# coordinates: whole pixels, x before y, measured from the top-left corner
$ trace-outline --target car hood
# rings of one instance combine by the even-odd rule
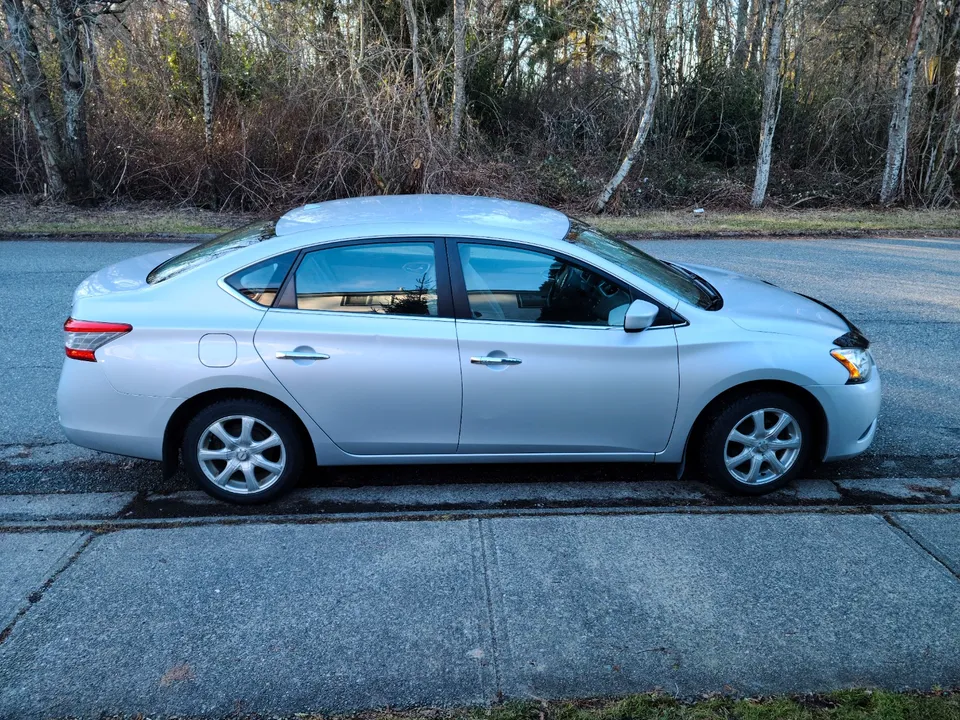
[[[826,307],[812,300],[764,281],[717,268],[683,263],[682,266],[703,277],[719,291],[723,298],[723,307],[718,311],[746,330],[806,336],[842,335],[852,329],[847,321]]]
[[[164,261],[185,251],[191,245],[177,245],[163,250],[131,258],[106,267],[94,273],[81,282],[74,294],[74,301],[114,293],[135,291],[147,286],[146,279],[149,272]]]

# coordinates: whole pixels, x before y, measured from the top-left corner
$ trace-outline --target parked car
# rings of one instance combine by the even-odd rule
[[[772,491],[795,479],[810,461],[843,459],[865,451],[875,436],[881,383],[864,336],[838,312],[815,300],[759,280],[714,268],[664,262],[553,209],[492,198],[424,195],[339,200],[300,207],[274,220],[258,222],[197,246],[173,248],[118,263],[89,276],[77,289],[66,328],[66,355],[58,392],[59,419],[70,441],[89,448],[163,462],[168,475],[179,464],[212,496],[239,503],[265,502],[291,487],[306,466],[527,461],[622,461],[685,463],[725,488],[750,495]]]

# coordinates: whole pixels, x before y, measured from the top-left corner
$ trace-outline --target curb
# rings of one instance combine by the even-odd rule
[[[891,512],[893,507],[925,512],[960,511],[960,479],[887,478],[882,480],[809,480],[759,498],[737,498],[692,481],[644,481],[633,483],[566,483],[333,487],[301,488],[265,506],[239,506],[223,503],[196,489],[165,494],[124,492],[0,495],[0,529],[101,529],[110,527],[255,522],[340,522],[366,520],[441,520],[483,517],[569,515],[573,514],[746,513],[828,512],[837,513]]]
[[[626,241],[667,240],[805,240],[870,239],[940,239],[953,240],[960,239],[960,230],[866,230],[849,229],[844,230],[789,231],[707,230],[612,232],[613,236]],[[38,233],[0,230],[0,242],[41,242],[45,241],[131,243],[136,242],[181,243],[201,242],[217,237],[218,233],[114,233],[90,231],[74,232],[44,232]]]
[[[116,233],[82,232],[69,233],[65,232],[34,233],[9,232],[0,230],[0,242],[49,242],[53,241],[72,242],[97,242],[120,243],[157,242],[176,244],[193,243],[205,241],[217,237],[217,233],[189,233],[177,234],[155,233]]]

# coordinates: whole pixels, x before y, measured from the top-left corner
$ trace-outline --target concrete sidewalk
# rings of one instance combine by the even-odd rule
[[[457,520],[320,522],[220,521],[204,525],[130,528],[100,534],[65,530],[0,532],[0,616],[6,626],[0,646],[0,717],[96,716],[104,712],[221,716],[233,712],[347,711],[364,707],[484,704],[502,698],[546,698],[623,694],[657,688],[684,695],[723,690],[751,694],[875,685],[897,689],[957,685],[960,677],[960,513],[927,509],[890,514],[717,512],[531,516]]]

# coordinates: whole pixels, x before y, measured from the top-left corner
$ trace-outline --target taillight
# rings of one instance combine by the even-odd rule
[[[73,359],[96,362],[95,351],[106,344],[131,331],[133,327],[128,324],[77,320],[70,318],[64,323],[66,356]]]

